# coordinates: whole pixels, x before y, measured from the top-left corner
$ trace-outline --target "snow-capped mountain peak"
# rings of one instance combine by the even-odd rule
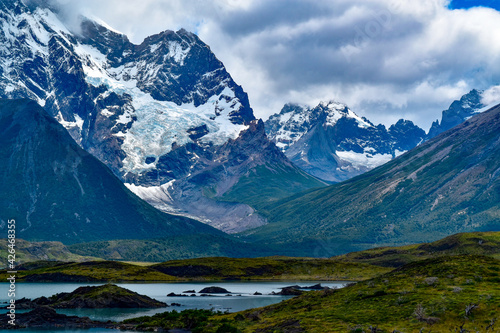
[[[299,140],[313,127],[319,125],[326,127],[334,127],[341,118],[354,120],[359,128],[369,128],[375,126],[364,118],[359,116],[351,110],[344,104],[331,100],[326,102],[321,102],[314,108],[305,105],[293,104],[286,104],[279,113],[270,117],[266,124],[266,132],[272,141],[273,140],[280,149],[285,152],[288,148]]]
[[[319,178],[329,181],[342,181],[385,163],[421,142],[426,133],[409,121],[401,121],[391,127],[389,131],[382,125],[375,126],[367,119],[359,116],[345,104],[333,101],[319,103],[315,108],[290,104],[285,105],[279,114],[271,116],[266,123],[266,133],[285,154],[294,163],[305,171]]]
[[[373,127],[373,124],[372,124],[364,118],[359,116],[351,110],[350,110],[346,104],[340,103],[332,100],[327,102],[322,102],[317,106],[323,108],[327,113],[326,126],[335,126],[336,122],[342,117],[351,118],[355,119],[358,124],[358,126],[362,128]]]
[[[432,125],[426,139],[430,139],[447,130],[459,124],[473,116],[475,114],[486,110],[495,105],[495,104],[487,106],[483,102],[483,97],[484,91],[474,89],[462,96],[461,99],[453,102],[448,109],[443,111],[441,121],[436,120]]]
[[[236,139],[241,131],[247,129],[246,125],[231,122],[231,113],[243,107],[232,89],[226,86],[219,94],[211,96],[204,104],[195,106],[194,101],[178,105],[171,101],[156,100],[148,93],[138,88],[138,82],[143,82],[144,87],[153,86],[158,72],[162,70],[163,62],[155,65],[144,61],[129,61],[117,67],[113,67],[107,60],[106,56],[92,46],[79,43],[75,50],[83,60],[83,68],[86,82],[95,87],[105,86],[106,90],[98,96],[96,100],[105,100],[112,92],[122,97],[131,97],[131,103],[116,120],[117,124],[130,125],[112,135],[123,139],[122,149],[126,155],[123,161],[122,173],[128,173],[141,174],[146,171],[156,168],[159,157],[169,153],[174,146],[182,146],[188,143],[196,141],[192,135],[192,129],[204,127],[206,132],[202,137],[198,138],[200,143],[206,144],[221,145],[231,139]],[[190,49],[189,45],[183,50],[178,42],[171,42],[166,45],[163,51],[164,57],[169,57],[181,66]],[[112,110],[106,108],[101,110],[101,115],[109,117],[115,114]],[[161,53],[158,44],[153,44],[151,54]]]
[[[223,65],[197,36],[182,29],[176,32],[166,31],[147,38],[139,45],[134,45],[122,34],[109,28],[104,24],[83,17],[80,34],[73,34],[48,7],[26,6],[21,2],[3,3],[4,8],[0,52],[0,64],[4,78],[0,82],[3,98],[28,97],[36,100],[70,131],[74,139],[104,161],[110,162],[109,149],[121,151],[110,165],[118,175],[134,174],[139,176],[148,171],[156,168],[158,159],[173,149],[190,143],[219,146],[231,139],[236,139],[241,131],[247,129],[249,122],[255,119],[246,95],[232,80]],[[107,143],[105,148],[95,142],[104,139]],[[79,94],[73,94],[75,89],[80,90]],[[195,129],[204,129],[194,134]]]

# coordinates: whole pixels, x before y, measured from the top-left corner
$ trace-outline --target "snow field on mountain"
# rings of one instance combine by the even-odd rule
[[[132,122],[131,128],[124,133],[120,132],[116,135],[124,137],[124,141],[121,147],[127,156],[123,161],[123,171],[139,174],[147,170],[155,168],[159,157],[171,151],[174,144],[180,146],[192,142],[188,130],[199,126],[206,125],[209,133],[198,140],[207,144],[222,145],[230,139],[236,139],[241,131],[247,129],[246,125],[233,124],[230,120],[229,114],[240,107],[239,102],[234,102],[235,98],[234,92],[227,87],[218,95],[212,96],[205,104],[195,107],[193,103],[186,103],[179,105],[172,102],[154,100],[150,94],[142,91],[137,87],[137,82],[134,78],[137,72],[137,64],[130,66],[129,64],[115,68],[109,67],[105,56],[92,46],[80,44],[75,51],[84,59],[84,70],[87,82],[94,86],[105,85],[107,89],[120,95],[126,94],[131,96],[133,109],[127,110],[128,114],[120,116],[118,123],[126,123]],[[145,163],[146,157],[156,157],[155,162],[149,164]],[[110,116],[110,110],[104,110],[103,115]],[[176,53],[172,55],[182,61],[182,57]],[[153,76],[155,68],[148,68]],[[138,119],[133,121],[133,115]],[[124,77],[130,78],[125,81]]]
[[[362,153],[358,153],[351,151],[337,151],[336,153],[338,157],[342,160],[351,164],[353,168],[358,170],[365,169],[371,169],[381,165],[391,160],[393,155],[389,154],[376,154]]]

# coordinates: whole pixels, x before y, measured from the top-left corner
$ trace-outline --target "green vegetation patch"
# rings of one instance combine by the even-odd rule
[[[204,333],[207,326],[209,318],[215,315],[221,315],[221,312],[215,312],[211,310],[185,310],[180,312],[174,311],[161,313],[151,316],[146,316],[130,319],[123,321],[121,327],[125,329],[129,328],[141,330],[152,330],[160,328],[164,330],[177,329],[183,329],[188,330],[194,333]],[[223,323],[219,325],[228,328],[228,324],[224,325],[227,321],[223,320]],[[219,331],[222,332],[230,333],[230,330]]]
[[[187,279],[204,279],[208,280],[227,279],[249,279],[256,280],[260,279],[269,280],[275,279],[280,280],[290,279],[299,280],[348,280],[357,281],[367,279],[388,272],[389,268],[375,266],[362,263],[356,263],[342,262],[330,259],[277,257],[257,258],[237,258],[213,257],[206,258],[168,261],[164,263],[152,265],[150,268],[169,275]]]
[[[334,258],[338,260],[350,262],[357,262],[388,267],[399,267],[405,264],[417,261],[441,256],[460,255],[485,255],[500,259],[500,232],[476,232],[474,233],[466,233],[456,234],[431,243],[417,244],[398,247],[383,247],[345,254]]]
[[[298,168],[294,168],[281,166],[261,165],[249,171],[247,175],[242,177],[232,188],[218,199],[222,201],[237,202],[245,203],[259,210],[274,201],[301,192],[314,188],[325,187],[325,183],[309,175]]]
[[[407,265],[379,277],[336,290],[314,291],[274,305],[212,318],[212,328],[220,324],[219,320],[225,320],[242,332],[284,332],[288,331],[301,332],[375,332],[375,327],[377,332],[449,332],[460,331],[460,327],[468,331],[482,332],[498,330],[500,315],[500,261],[493,258],[480,256],[457,256],[426,260]],[[205,332],[216,332],[207,325]]]
[[[115,281],[158,281],[217,280],[236,280],[240,279],[255,280],[348,280],[357,281],[367,279],[388,272],[390,268],[375,266],[369,264],[344,262],[328,259],[278,257],[274,258],[240,258],[213,257],[206,258],[170,261],[147,266],[130,264],[116,261],[103,261],[76,263],[70,263],[42,261],[25,264],[18,267],[18,281],[43,282],[47,281],[68,282]],[[6,278],[8,274],[4,271],[0,273],[0,278]]]
[[[84,256],[73,253],[63,243],[55,241],[39,242],[31,242],[21,239],[16,239],[16,263],[20,264],[32,261],[44,260],[65,261],[81,262],[82,261],[97,260],[98,258],[91,256]],[[8,251],[8,239],[0,239],[0,267],[7,267]]]
[[[133,240],[127,239],[89,242],[69,245],[68,248],[71,252],[85,256],[94,256],[108,260],[122,260],[146,262],[163,262],[167,260],[222,256],[237,257],[258,256],[268,256],[274,254],[272,249],[257,245],[244,243],[234,238],[224,235],[213,235],[204,234],[200,235],[191,235],[170,237],[159,239]]]
[[[40,262],[34,263],[18,267],[17,279],[20,281],[43,282],[57,281],[58,282],[77,282],[100,281],[172,281],[177,279],[147,267],[112,261],[96,261],[94,262],[70,263]],[[4,271],[0,273],[0,278],[5,279],[8,274]]]

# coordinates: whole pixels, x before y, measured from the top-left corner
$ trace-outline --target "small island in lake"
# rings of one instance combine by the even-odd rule
[[[26,299],[22,299],[18,301],[19,308],[30,309],[42,306],[48,306],[54,308],[159,308],[168,306],[166,303],[158,301],[149,297],[112,284],[97,286],[86,286],[80,287],[69,293],[61,293],[48,297],[40,297],[33,300]]]
[[[199,291],[200,294],[229,294],[231,293],[227,290],[221,287],[216,286],[212,286],[210,287],[206,287]]]

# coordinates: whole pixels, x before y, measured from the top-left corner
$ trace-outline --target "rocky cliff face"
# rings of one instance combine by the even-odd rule
[[[0,17],[3,27],[0,32],[0,97],[7,98],[27,97],[35,100],[67,129],[75,141],[105,164],[134,191],[163,210],[194,217],[222,228],[225,220],[237,221],[240,230],[266,222],[253,213],[253,209],[243,203],[219,203],[218,198],[242,176],[239,172],[247,169],[235,167],[234,163],[244,166],[261,163],[280,164],[287,168],[295,169],[269,143],[252,147],[250,152],[236,156],[239,160],[224,159],[238,143],[243,149],[242,134],[265,138],[263,127],[257,125],[245,91],[234,82],[224,66],[197,36],[184,30],[163,32],[147,38],[139,45],[132,44],[126,36],[91,20],[84,19],[77,34],[64,26],[58,18],[57,10],[38,5],[26,5],[19,1],[3,1]],[[192,209],[184,204],[189,197],[204,202]],[[304,173],[301,190],[309,188],[312,178]],[[160,191],[152,198],[148,193]]]
[[[474,115],[483,111],[486,106],[482,101],[482,96],[483,92],[475,89],[462,96],[460,100],[454,101],[447,110],[442,111],[441,123],[437,120],[433,123],[427,135],[427,139],[430,139],[449,129],[450,129],[462,123]]]
[[[53,116],[68,129],[75,140],[84,148],[109,165],[117,175],[142,183],[163,182],[170,177],[161,174],[154,177],[147,173],[155,169],[160,157],[167,154],[175,147],[199,141],[201,145],[221,144],[238,135],[254,117],[246,95],[233,81],[221,62],[217,60],[209,48],[194,35],[183,30],[177,32],[167,31],[148,38],[140,45],[131,44],[126,36],[110,30],[92,21],[83,20],[81,34],[74,34],[64,27],[53,12],[46,8],[28,8],[20,2],[12,5],[3,12],[4,29],[1,37],[2,47],[0,55],[4,78],[0,84],[3,98],[27,97],[36,100]]]
[[[290,104],[285,105],[279,114],[271,116],[266,123],[266,130],[268,135],[292,162],[307,172],[319,178],[333,182],[342,181],[365,172],[390,160],[417,145],[425,136],[425,132],[410,121],[401,120],[387,129],[382,125],[375,126],[368,119],[358,116],[342,103],[330,102],[320,104],[314,108]]]

